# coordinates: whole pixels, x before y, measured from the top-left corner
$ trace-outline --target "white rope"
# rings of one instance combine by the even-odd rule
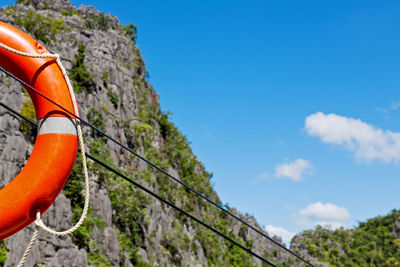
[[[17,267],[22,267],[24,264],[31,249],[35,241],[39,230],[39,226],[35,226],[34,232],[28,245]]]
[[[85,178],[85,199],[84,208],[81,216],[78,222],[71,228],[67,230],[59,232],[49,228],[42,222],[40,211],[37,214],[37,218],[35,222],[36,225],[35,230],[30,242],[27,247],[23,256],[18,266],[19,267],[23,265],[30,251],[37,236],[39,228],[51,234],[58,236],[64,236],[70,234],[76,230],[84,221],[88,211],[89,205],[89,180],[86,161],[85,150],[80,122],[77,118],[75,121],[77,128],[79,144],[81,152],[82,158],[82,162],[83,170]],[[25,57],[36,58],[55,58],[56,62],[60,69],[66,82],[73,105],[75,115],[79,116],[77,102],[73,88],[65,69],[62,64],[60,58],[58,54],[45,53],[41,54],[31,54],[19,51],[0,43],[0,47],[15,54],[20,55]]]

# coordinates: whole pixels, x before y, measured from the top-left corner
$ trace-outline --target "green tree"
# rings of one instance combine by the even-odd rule
[[[74,60],[72,64],[72,68],[69,76],[73,82],[73,84],[75,92],[79,93],[87,91],[94,86],[93,78],[93,74],[89,73],[85,64],[84,65],[85,53],[85,49],[86,49],[85,45],[79,43],[78,48],[78,53]]]

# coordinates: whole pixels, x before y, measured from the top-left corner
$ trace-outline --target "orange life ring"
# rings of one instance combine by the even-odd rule
[[[23,169],[10,183],[0,190],[0,241],[22,229],[34,221],[38,210],[42,213],[49,208],[64,186],[72,170],[76,157],[78,142],[75,123],[69,114],[26,87],[32,100],[38,121],[38,132],[34,147],[29,159]],[[0,47],[0,66],[32,86],[74,114],[73,105],[67,84],[55,59],[47,58],[30,58],[17,55]],[[0,21],[0,42],[19,51],[32,54],[49,53],[46,49],[31,37],[19,30],[5,23]]]

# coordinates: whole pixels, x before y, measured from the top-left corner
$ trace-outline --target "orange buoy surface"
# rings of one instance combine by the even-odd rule
[[[38,211],[42,213],[50,207],[64,186],[70,174],[74,164],[77,152],[78,140],[75,124],[70,115],[28,88],[27,89],[32,100],[38,121],[38,131],[36,141],[30,157],[25,166],[21,171],[10,183],[0,190],[0,241],[22,229],[34,221]],[[30,58],[15,54],[0,47],[0,66],[7,70],[74,114],[73,105],[67,84],[54,58]],[[46,49],[28,35],[17,29],[5,23],[0,21],[0,43],[19,51],[32,54],[49,53]]]

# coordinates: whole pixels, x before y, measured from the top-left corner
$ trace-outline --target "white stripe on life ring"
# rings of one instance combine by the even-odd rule
[[[65,133],[75,135],[77,135],[76,125],[72,119],[65,117],[45,117],[47,118],[43,118],[38,121],[38,136],[42,134],[53,133]]]

